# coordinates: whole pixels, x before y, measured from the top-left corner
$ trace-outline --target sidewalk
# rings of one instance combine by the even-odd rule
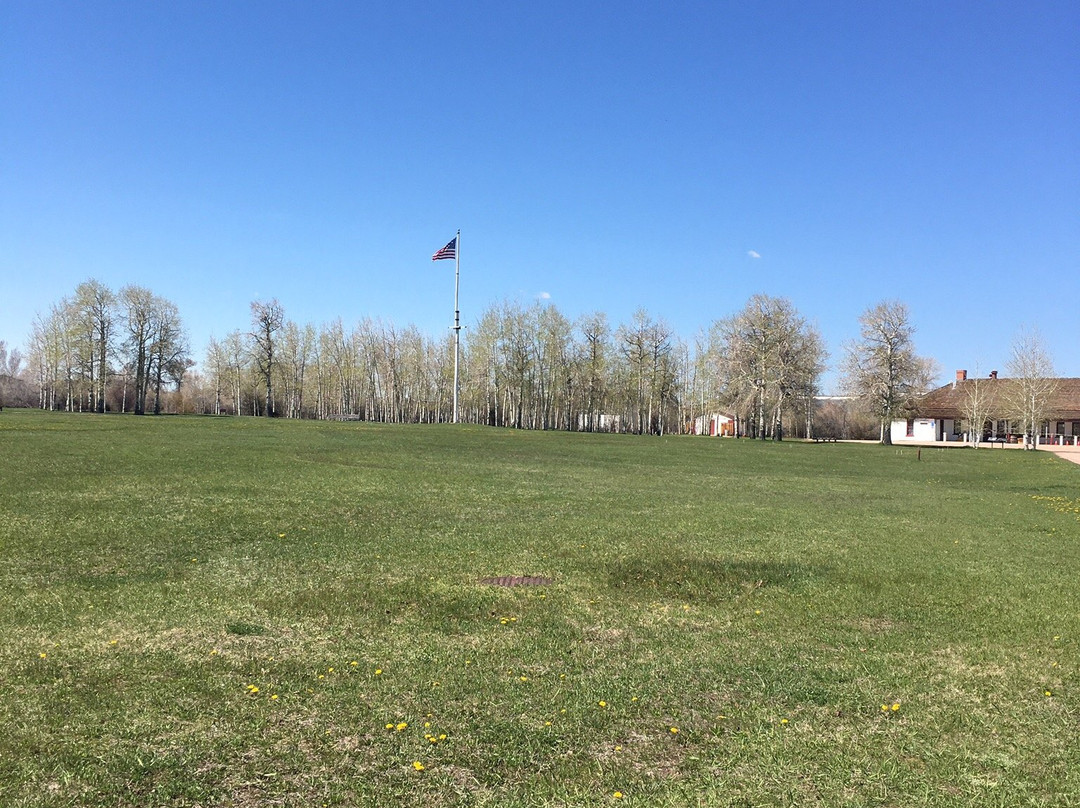
[[[1041,446],[1039,451],[1044,450],[1052,453],[1063,459],[1067,460],[1074,463],[1080,464],[1080,446],[1052,446]]]

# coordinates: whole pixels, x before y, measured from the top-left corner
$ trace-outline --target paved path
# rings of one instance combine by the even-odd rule
[[[1059,457],[1074,463],[1080,464],[1080,447],[1076,446],[1044,446],[1039,449],[1052,452]]]

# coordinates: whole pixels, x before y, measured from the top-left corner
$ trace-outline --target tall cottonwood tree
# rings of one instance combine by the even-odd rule
[[[163,384],[167,381],[179,387],[187,370],[194,364],[188,357],[188,344],[177,307],[171,302],[155,296],[154,305],[152,342],[150,346],[147,376],[153,384],[154,392],[154,402],[153,411],[156,416],[161,413]]]
[[[859,339],[847,345],[843,365],[844,382],[848,390],[860,399],[878,420],[881,444],[891,444],[891,421],[910,411],[916,399],[928,390],[936,374],[934,362],[916,355],[913,339],[915,331],[907,305],[898,301],[884,301],[865,311],[860,317],[861,334]]]
[[[264,415],[271,418],[274,413],[273,388],[277,346],[277,332],[284,327],[284,309],[275,298],[268,302],[255,301],[250,304],[252,330],[250,335],[253,341],[252,355],[260,377],[265,384],[265,404]]]
[[[134,372],[134,411],[138,416],[145,413],[145,402],[149,379],[148,369],[151,361],[151,350],[155,329],[155,297],[149,289],[135,285],[127,285],[120,290],[119,296],[126,327],[126,345],[130,365]]]
[[[611,330],[606,314],[597,311],[580,317],[577,328],[582,340],[581,351],[582,375],[582,412],[581,427],[571,424],[569,428],[580,428],[590,432],[602,429],[602,419],[607,408],[610,382],[611,344]]]
[[[108,359],[114,348],[114,334],[116,326],[116,295],[102,283],[91,279],[76,287],[73,303],[76,311],[75,316],[85,341],[83,353],[86,359],[92,409],[100,413],[104,413],[109,371]]]
[[[713,350],[720,364],[724,398],[740,418],[740,434],[748,434],[744,424],[748,419],[753,426],[748,433],[762,439],[783,437],[783,413],[793,400],[805,401],[813,397],[824,366],[825,350],[820,335],[797,311],[789,300],[756,293],[740,312],[715,324],[712,336]]]

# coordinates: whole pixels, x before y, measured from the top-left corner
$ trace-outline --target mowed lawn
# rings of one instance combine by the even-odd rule
[[[72,415],[4,410],[0,423],[0,806],[526,806],[569,805],[1080,806],[1080,468],[1038,452],[885,447],[528,432],[461,426],[400,426],[205,418]],[[549,585],[502,587],[481,582],[497,576],[544,576]]]

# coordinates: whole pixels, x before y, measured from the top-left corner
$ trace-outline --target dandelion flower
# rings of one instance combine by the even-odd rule
[[[898,703],[893,703],[891,706],[891,711],[895,712],[899,710],[901,705],[897,702]]]
[[[394,724],[392,723],[388,723],[385,725],[385,729],[390,730],[394,729]]]
[[[529,680],[527,676],[522,675],[522,676],[519,677],[521,682],[526,682]]]
[[[405,730],[409,725],[405,722],[400,722],[395,726],[395,730],[399,732]]]
[[[47,658],[47,656],[46,652],[40,652],[39,654],[39,658],[43,659]]]
[[[615,791],[612,795],[614,799],[622,799],[624,795],[621,791]]]
[[[608,706],[606,701],[602,700],[598,701],[598,706],[602,708],[606,708]]]
[[[786,718],[784,718],[780,720],[780,725],[785,725],[789,723],[789,720]]]
[[[383,671],[382,670],[378,668],[374,670],[375,675],[382,675]]]
[[[679,731],[678,727],[673,726],[669,728],[669,730],[671,734],[675,735],[679,733]]]
[[[415,771],[420,772],[425,771],[425,766],[419,761],[414,761],[412,765]]]

